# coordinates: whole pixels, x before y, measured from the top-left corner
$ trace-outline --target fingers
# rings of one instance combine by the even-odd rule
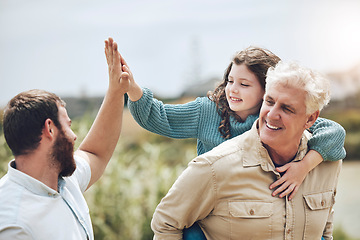
[[[118,46],[116,42],[113,42],[112,55],[113,60],[112,58],[112,60],[115,66],[116,65],[120,64],[120,53],[118,51]],[[121,68],[120,69],[121,71]]]
[[[105,40],[105,54],[107,62],[108,66],[109,64],[109,44],[108,40]]]
[[[108,67],[109,67],[109,71],[111,71],[115,68],[119,66],[120,66],[120,71],[121,72],[122,72],[121,65],[120,65],[121,59],[120,53],[118,51],[118,46],[116,42],[110,37],[109,36],[108,40],[105,40],[105,53],[107,61]]]
[[[274,183],[270,185],[270,189],[273,189],[278,186],[282,184],[286,181],[286,180],[284,176],[282,177],[276,181]]]
[[[277,194],[281,193],[286,189],[288,188],[289,184],[288,182],[285,182],[275,190],[272,194],[272,196],[276,196]]]
[[[287,171],[290,167],[292,165],[288,164],[286,164],[280,167],[278,167],[277,166],[276,171],[282,173],[280,172],[284,172]]]
[[[279,195],[280,198],[282,198],[288,195],[293,192],[293,191],[295,187],[295,186],[296,185],[292,184],[288,186],[285,191],[284,191],[280,194]]]
[[[128,66],[124,58],[121,56],[121,64],[124,65]]]
[[[125,72],[127,72],[130,76],[131,79],[132,77],[132,72],[131,72],[129,67],[124,58],[120,55],[121,59],[122,70]]]
[[[287,182],[285,182],[272,193],[272,196],[275,196],[279,194],[279,197],[282,198],[290,194],[289,199],[290,201],[293,198],[298,190],[298,186],[294,183],[290,184]]]
[[[113,40],[110,36],[107,41],[106,39],[105,42],[105,53],[107,61],[107,64],[110,65],[112,60],[113,60]]]
[[[128,73],[130,79],[133,80],[133,76],[132,73],[127,65],[123,65],[122,69],[124,73],[125,72]]]
[[[120,76],[121,81],[128,81],[129,79],[129,74],[126,72],[122,72],[122,74]]]
[[[297,192],[299,188],[299,186],[296,186],[289,197],[289,201],[290,199],[291,201]]]

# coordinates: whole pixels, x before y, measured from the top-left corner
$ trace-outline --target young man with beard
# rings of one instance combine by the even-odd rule
[[[83,196],[84,192],[101,177],[112,155],[120,135],[124,102],[124,94],[128,89],[128,74],[121,69],[121,57],[117,49],[117,44],[110,38],[104,42],[109,70],[109,87],[99,112],[88,134],[75,152],[74,147],[76,136],[71,129],[71,121],[67,114],[64,102],[57,95],[41,90],[30,90],[19,94],[10,100],[4,112],[3,128],[6,141],[13,153],[15,159],[9,163],[8,172],[0,181],[0,239],[94,239],[92,226],[88,207]]]

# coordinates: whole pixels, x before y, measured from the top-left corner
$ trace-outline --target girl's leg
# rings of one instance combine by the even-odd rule
[[[195,222],[190,228],[187,228],[183,230],[183,239],[186,240],[206,240],[206,238],[199,225]]]

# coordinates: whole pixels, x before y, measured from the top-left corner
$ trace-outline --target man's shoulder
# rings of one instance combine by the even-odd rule
[[[19,184],[14,182],[10,180],[6,174],[0,181],[0,196],[7,196],[5,197],[0,197],[0,227],[10,224],[16,224],[18,219],[17,214],[19,213],[19,209],[23,203],[22,199],[27,199],[31,198],[30,193],[25,187]]]
[[[75,186],[79,186],[83,193],[86,189],[90,181],[91,175],[91,169],[89,164],[87,160],[85,160],[83,156],[74,154],[74,159],[76,164],[76,168],[74,172],[71,176],[67,177],[64,178],[68,185],[71,184]]]
[[[219,162],[230,161],[235,161],[241,163],[244,156],[252,155],[254,150],[258,150],[260,143],[259,137],[257,133],[257,129],[255,123],[254,123],[253,127],[248,131],[244,132],[244,133],[226,141],[213,148],[213,149],[197,157],[202,159],[210,164],[214,164]]]
[[[309,194],[318,193],[332,190],[331,191],[335,192],[335,189],[339,178],[342,165],[342,160],[337,161],[324,161],[317,166],[311,171],[307,175],[302,184],[302,186],[304,193]]]
[[[87,156],[82,152],[76,151],[73,156],[76,165],[76,169],[75,169],[74,173],[81,172],[79,173],[83,174],[83,172],[91,171],[90,167],[89,160],[86,159]]]
[[[26,188],[22,185],[21,186],[21,182],[17,182],[13,181],[12,180],[9,176],[9,174],[5,174],[0,180],[0,196],[7,196],[5,197],[0,197],[0,210],[3,206],[4,207],[5,202],[7,203],[11,203],[15,204],[13,201],[14,197],[17,196],[22,195],[25,190],[26,192]]]
[[[216,162],[225,160],[229,158],[234,155],[235,155],[240,158],[242,146],[248,135],[247,132],[243,134],[235,137],[226,141],[215,147],[211,150],[210,151],[203,154],[198,157],[204,159],[210,163],[210,164],[214,164]]]

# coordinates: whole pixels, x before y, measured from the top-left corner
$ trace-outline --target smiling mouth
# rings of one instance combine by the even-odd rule
[[[266,125],[269,129],[274,130],[278,130],[282,128],[271,125],[270,124],[266,122]]]
[[[239,102],[243,100],[242,99],[233,97],[230,97],[230,100],[235,102]]]

